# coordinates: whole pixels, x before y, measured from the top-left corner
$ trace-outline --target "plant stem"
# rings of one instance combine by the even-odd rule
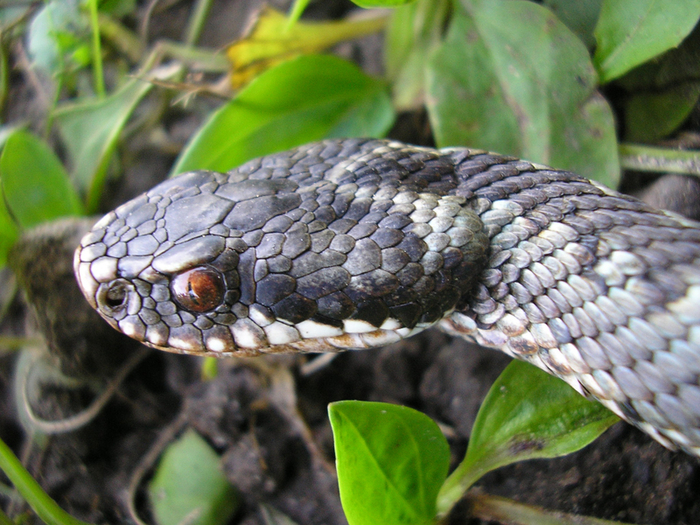
[[[166,55],[174,58],[200,71],[208,72],[223,73],[229,70],[230,64],[226,57],[221,54],[217,54],[214,50],[188,46],[167,40],[163,40],[159,42],[158,48]]]
[[[2,40],[2,36],[0,33],[0,112],[4,107],[9,90],[9,67],[6,47]]]
[[[194,12],[190,18],[184,41],[186,45],[195,45],[198,40],[209,12],[212,4],[212,0],[198,0],[195,5]]]
[[[685,174],[700,175],[700,151],[694,150],[680,150],[676,149],[652,147],[644,145],[628,144],[620,144],[619,148],[621,167],[628,169],[649,172],[667,172]]]
[[[489,469],[484,469],[467,462],[467,457],[463,461],[447,479],[441,488],[438,495],[437,502],[437,511],[439,516],[446,516],[450,512],[457,502],[461,500],[474,483],[480,479]]]
[[[138,37],[117,20],[107,15],[98,13],[99,28],[101,36],[110,42],[122,52],[127,55],[129,59],[135,63],[139,62],[144,54],[144,50]]]
[[[47,495],[36,480],[31,476],[8,446],[0,439],[0,468],[15,486],[18,491],[31,507],[40,519],[48,525],[90,525],[74,518],[59,507],[57,503]]]
[[[624,523],[555,511],[551,511],[543,508],[524,504],[505,498],[484,494],[477,494],[466,497],[469,504],[470,516],[486,521],[493,521],[515,525],[626,525]]]
[[[0,335],[0,355],[10,352],[20,350],[25,347],[35,345],[41,341],[41,339],[37,337],[15,336]]]
[[[295,0],[289,12],[288,17],[288,21],[287,25],[285,29],[287,30],[299,20],[310,1],[311,0]]]
[[[88,4],[90,13],[90,22],[92,30],[93,56],[93,70],[95,91],[99,97],[104,97],[105,93],[105,88],[103,74],[101,50],[99,24],[98,17],[97,0],[89,0]]]

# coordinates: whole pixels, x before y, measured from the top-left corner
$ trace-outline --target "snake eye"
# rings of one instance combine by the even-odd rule
[[[180,306],[190,311],[197,312],[205,312],[213,310],[223,302],[225,291],[225,284],[222,275],[216,270],[210,267],[196,267],[175,276],[171,282],[171,288],[174,298]]]

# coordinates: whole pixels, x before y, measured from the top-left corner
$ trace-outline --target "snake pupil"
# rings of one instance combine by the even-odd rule
[[[209,267],[197,267],[182,273],[172,279],[171,288],[174,298],[179,305],[188,310],[195,312],[205,312],[213,310],[223,302],[225,287],[223,278],[217,270]]]

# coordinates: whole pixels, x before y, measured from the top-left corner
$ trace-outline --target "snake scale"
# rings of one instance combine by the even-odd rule
[[[700,457],[700,224],[654,208],[574,174],[483,151],[460,148],[438,150],[382,140],[342,139],[314,143],[251,161],[227,173],[197,170],[164,182],[105,216],[83,239],[74,257],[76,277],[87,300],[113,327],[153,348],[189,354],[250,356],[258,353],[336,351],[384,346],[410,336],[433,325],[531,363],[567,382],[581,394],[594,398],[665,445]]]

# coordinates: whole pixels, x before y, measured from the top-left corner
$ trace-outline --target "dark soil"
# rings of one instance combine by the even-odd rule
[[[231,523],[248,525],[272,523],[265,512],[271,508],[284,513],[300,525],[344,524],[334,471],[332,438],[327,416],[327,403],[346,398],[400,403],[425,412],[445,428],[452,448],[452,467],[463,457],[476,412],[488,389],[508,361],[505,356],[431,330],[406,341],[375,351],[343,353],[318,372],[305,376],[301,367],[315,356],[285,356],[221,361],[215,379],[202,379],[202,358],[148,351],[96,418],[78,430],[48,435],[36,431],[27,407],[39,418],[54,421],[77,413],[88,405],[126,361],[144,349],[108,328],[83,300],[72,276],[72,252],[87,222],[64,222],[26,236],[14,253],[13,266],[24,288],[23,297],[14,299],[0,329],[4,335],[44,332],[44,341],[0,357],[0,437],[14,449],[37,480],[62,507],[80,519],[96,523],[129,523],[130,485],[139,517],[152,524],[143,489],[152,471],[149,455],[157,457],[159,440],[192,427],[220,453],[223,472],[241,493],[243,505]],[[552,509],[639,524],[700,524],[700,461],[684,454],[670,452],[625,423],[619,423],[582,451],[563,458],[523,462],[489,474],[478,483],[479,490]],[[124,176],[105,199],[104,211],[144,190],[165,175],[173,158],[141,143],[138,133],[125,146]],[[205,39],[207,45],[218,46],[231,38],[225,27],[241,26],[252,4],[217,2]],[[165,128],[174,142],[183,142],[214,103],[205,99],[188,112],[173,109]],[[11,95],[25,107],[8,106],[9,121],[38,113],[33,88],[17,73]],[[177,36],[188,12],[186,4],[180,4],[152,20],[156,36]],[[424,143],[420,115],[404,115],[392,136]],[[28,523],[38,523],[20,500],[0,495],[1,506],[13,517],[26,513]],[[80,389],[68,385],[45,371],[51,367],[81,381]],[[469,516],[466,504],[451,522],[475,524],[486,523]],[[8,273],[2,288],[8,289],[13,279]],[[34,305],[31,311],[25,306],[24,297]],[[350,51],[362,57],[362,47]]]

